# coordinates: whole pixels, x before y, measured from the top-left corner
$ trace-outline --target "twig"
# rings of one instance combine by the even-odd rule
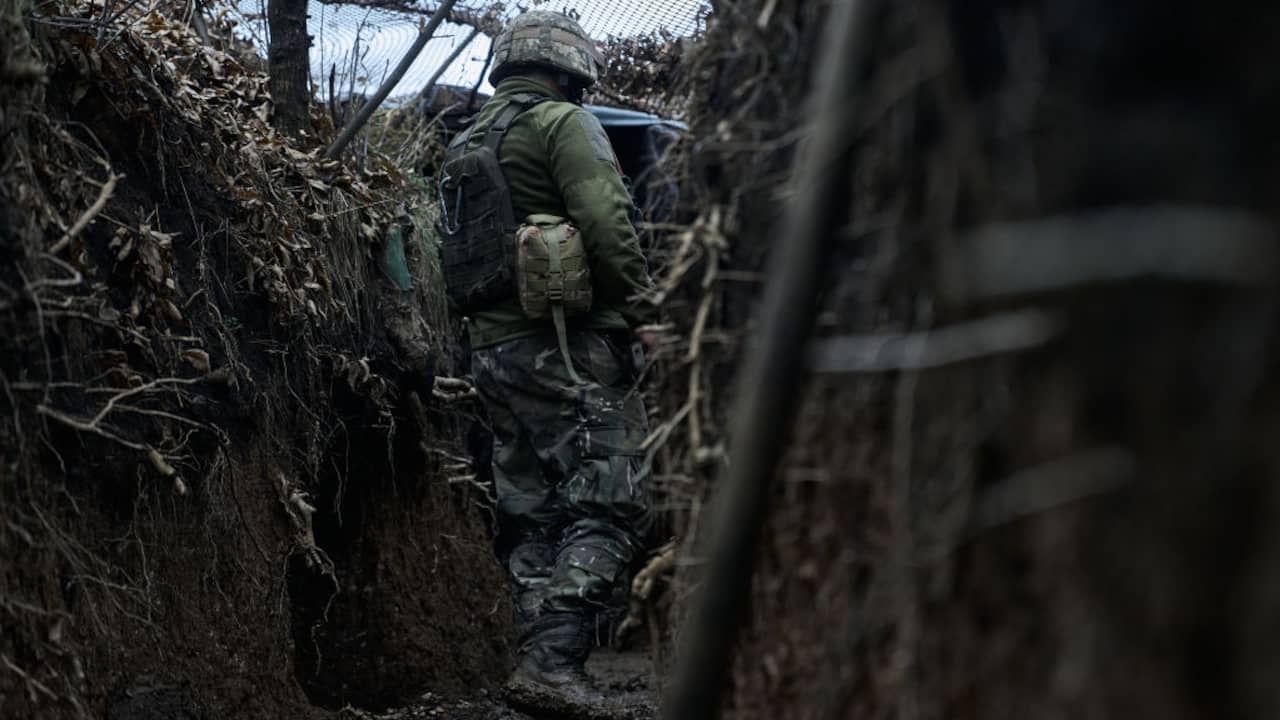
[[[433,397],[444,402],[450,403],[477,398],[479,397],[479,393],[472,383],[464,379],[441,377],[435,377],[432,393]]]
[[[69,288],[79,286],[83,281],[83,277],[79,270],[50,254],[45,254],[43,257],[70,273],[71,277],[63,279],[50,279],[46,278],[34,281],[27,281],[24,275],[24,288],[34,299],[36,296],[35,290],[44,287],[52,287]]]
[[[28,690],[34,701],[34,693],[31,692],[31,686],[40,691],[52,700],[59,700],[59,696],[48,687],[12,662],[7,655],[0,654],[0,661],[9,669],[21,677],[28,685]]]
[[[112,396],[93,418],[87,421],[70,415],[48,406],[46,401],[37,405],[36,409],[37,413],[82,432],[93,433],[140,452],[148,453],[154,463],[158,453],[155,449],[146,444],[127,440],[102,427],[101,422],[113,409],[124,409],[116,405],[122,400],[164,385],[189,385],[202,382],[204,378],[185,379],[181,378],[162,378],[150,382],[136,388],[129,389]],[[162,411],[150,411],[129,407],[131,411],[160,415]],[[169,419],[178,419],[175,415]],[[194,421],[185,421],[198,425]]]
[[[103,429],[95,424],[88,423],[42,404],[36,406],[37,413],[62,423],[78,431],[92,433],[116,442],[128,448],[142,452],[148,452],[153,449],[144,444],[129,441]]]
[[[1263,215],[1213,206],[1150,206],[1112,208],[1031,221],[994,224],[978,228],[942,257],[941,276],[947,299],[958,303],[1050,292],[1063,292],[1079,286],[1153,277],[1196,283],[1210,283],[1248,288],[1274,288],[1280,264],[1274,227]]]
[[[104,0],[103,10],[97,22],[98,27],[95,38],[97,47],[102,47],[107,23],[111,16],[111,12],[113,4],[113,0]]]
[[[479,33],[479,29],[473,29],[467,37],[455,48],[438,67],[415,97],[419,100],[424,100],[445,73],[457,59],[471,44]]]
[[[456,102],[440,110],[431,120],[424,125],[421,119],[421,113],[416,114],[414,124],[410,132],[406,133],[405,138],[397,149],[397,158],[403,162],[405,158],[405,151],[411,142],[420,137],[426,136],[431,132],[435,125],[443,120],[444,116],[459,106]]]
[[[45,368],[45,377],[47,381],[53,379],[52,355],[46,339],[46,327],[43,306],[40,296],[32,288],[32,283],[20,268],[18,273],[33,301],[35,308],[38,329]],[[50,395],[50,390],[46,387],[43,396],[43,401],[48,402]]]
[[[649,601],[659,577],[674,569],[678,544],[675,539],[662,546],[636,575],[631,584],[630,608],[627,615],[615,632],[615,636],[620,639],[625,637],[631,630],[644,624],[643,615],[653,617],[645,610],[651,605]]]
[[[114,191],[117,183],[123,176],[112,173],[101,187],[99,195],[93,204],[85,211],[60,240],[55,243],[48,251],[50,255],[55,255],[68,246],[72,239],[76,237],[93,219],[97,214],[103,210]]]
[[[691,363],[698,359],[703,337],[714,297],[713,293],[707,293],[701,300],[690,336],[690,342],[685,360]]]
[[[216,428],[207,424],[169,412],[123,404],[116,405],[116,410],[166,419],[202,430],[216,434]]]
[[[328,160],[336,159],[346,146],[404,75],[430,39],[437,28],[457,0],[444,0],[391,74],[342,131],[339,136],[326,151],[324,157]]]
[[[428,447],[424,449],[430,454],[438,456],[445,460],[455,463],[463,464],[470,466],[474,464],[472,459],[443,448],[435,447]]]
[[[492,43],[491,42],[490,50],[486,57],[485,62],[479,74],[479,78],[473,86],[469,95],[466,106],[467,112],[472,112],[480,87],[488,74],[494,56]]]
[[[119,401],[164,385],[191,385],[203,382],[204,378],[177,378],[172,377],[157,379],[135,388],[124,391],[110,398],[105,405],[89,423],[95,425],[107,415]]]
[[[128,334],[145,346],[150,342],[146,335],[135,329],[122,327],[123,326],[81,312],[65,310],[48,310],[47,316],[53,318],[73,318],[98,325]]]

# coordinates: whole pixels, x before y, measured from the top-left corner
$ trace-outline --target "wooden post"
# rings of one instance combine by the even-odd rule
[[[456,2],[456,0],[443,0],[428,22],[400,62],[375,93],[343,129],[338,137],[325,153],[326,159],[336,159],[343,150],[404,75],[433,35],[435,31]]]
[[[813,134],[792,165],[795,189],[784,220],[789,240],[773,249],[774,271],[761,304],[758,341],[739,376],[732,416],[729,461],[718,474],[704,547],[708,562],[689,615],[682,625],[676,672],[664,703],[663,720],[707,720],[716,717],[734,645],[745,612],[758,542],[766,515],[774,475],[788,436],[777,429],[786,427],[794,411],[804,371],[806,342],[811,334],[819,295],[825,282],[830,243],[846,209],[851,185],[853,114],[868,55],[866,31],[874,0],[833,2],[826,35],[816,64],[814,89],[808,104],[815,124]]]
[[[453,64],[466,48],[468,48],[480,32],[480,28],[473,28],[471,32],[463,42],[456,48],[452,52],[439,67],[420,91],[416,97],[420,100],[424,100],[427,95],[440,79],[448,68]]]

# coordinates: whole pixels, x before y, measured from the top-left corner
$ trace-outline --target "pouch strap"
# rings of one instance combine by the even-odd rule
[[[525,224],[542,226],[543,225],[559,225],[568,222],[566,218],[556,215],[544,213],[535,213],[527,216],[524,220]]]
[[[548,268],[546,282],[546,294],[549,302],[553,304],[562,304],[564,300],[565,286],[561,255],[561,243],[558,238],[564,231],[549,233],[544,229],[542,233],[543,239],[546,243],[548,254]],[[552,239],[547,242],[547,236],[552,234]]]
[[[556,303],[551,306],[552,314],[561,353],[565,362],[567,371],[571,381],[577,385],[582,385],[586,384],[577,373],[572,362],[568,345],[567,330],[564,307],[562,303]]]
[[[518,115],[545,99],[538,96],[527,94],[519,94],[499,110],[494,120],[486,132],[481,144],[489,149],[496,155],[507,131]]]
[[[570,379],[577,385],[585,384],[577,373],[572,361],[568,346],[566,318],[564,304],[564,276],[561,264],[561,244],[558,238],[553,238],[552,242],[547,242],[548,255],[547,294],[560,349]]]

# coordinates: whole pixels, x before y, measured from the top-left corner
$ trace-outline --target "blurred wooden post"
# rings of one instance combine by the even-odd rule
[[[716,716],[735,642],[749,596],[756,549],[765,518],[773,477],[788,436],[778,429],[786,427],[797,403],[797,388],[803,378],[806,343],[812,331],[819,295],[825,283],[829,245],[848,203],[851,190],[852,116],[868,53],[864,35],[874,0],[852,0],[833,4],[826,36],[817,60],[809,117],[815,119],[814,133],[793,164],[796,191],[784,219],[789,240],[773,249],[774,269],[760,311],[758,339],[737,381],[737,400],[731,413],[730,454],[715,483],[705,550],[708,566],[701,578],[691,612],[682,626],[676,673],[664,703],[663,720],[708,720]]]

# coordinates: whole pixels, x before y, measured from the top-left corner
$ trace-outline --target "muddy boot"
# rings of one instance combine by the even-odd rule
[[[591,622],[582,614],[566,612],[543,612],[521,643],[522,654],[518,666],[505,687],[506,698],[512,706],[542,713],[554,714],[575,720],[587,720],[611,716],[609,702],[584,670],[584,664],[592,646]]]

